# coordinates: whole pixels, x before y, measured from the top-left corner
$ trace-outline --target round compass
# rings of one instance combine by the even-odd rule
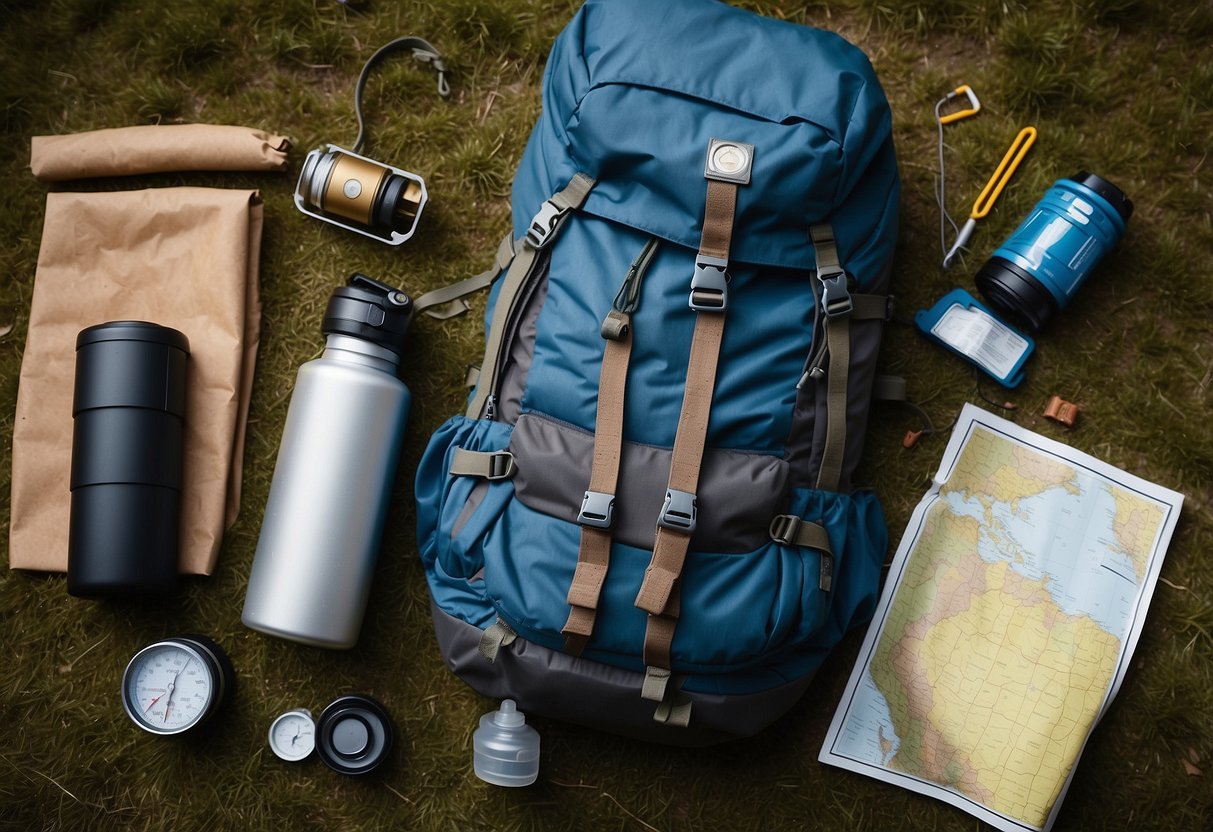
[[[285,761],[294,762],[303,760],[310,756],[315,748],[315,723],[309,710],[300,708],[282,713],[271,724],[268,737],[270,747],[274,754]]]
[[[230,661],[216,643],[202,636],[184,636],[165,639],[144,647],[128,663],[122,679],[122,702],[124,709],[137,726],[153,734],[166,735],[184,734],[202,724],[230,697],[235,684],[235,675]]]

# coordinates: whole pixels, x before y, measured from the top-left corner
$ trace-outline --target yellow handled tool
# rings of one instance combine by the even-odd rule
[[[988,215],[998,197],[1036,139],[1037,131],[1035,127],[1029,125],[1020,131],[975,202],[969,218],[961,229],[955,243],[945,256],[943,262],[944,268],[948,268],[961,248],[965,246],[971,237],[977,221]]]

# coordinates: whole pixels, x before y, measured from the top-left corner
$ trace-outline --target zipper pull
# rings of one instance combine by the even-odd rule
[[[612,304],[612,311],[608,314],[601,327],[602,338],[610,340],[622,340],[627,332],[631,314],[638,308],[639,302],[641,282],[656,253],[659,243],[657,237],[650,237],[643,249],[632,262]]]
[[[796,386],[797,391],[801,389],[810,381],[820,381],[826,374],[823,366],[827,351],[827,342],[823,340],[815,353],[810,355],[806,362],[803,373]]]
[[[497,399],[495,395],[491,395],[486,399],[483,418],[487,420],[495,420],[497,415]]]

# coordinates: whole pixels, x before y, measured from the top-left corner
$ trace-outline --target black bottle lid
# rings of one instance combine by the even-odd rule
[[[383,347],[399,355],[403,352],[405,340],[411,319],[413,306],[411,298],[402,291],[362,274],[353,274],[346,286],[335,289],[330,298],[322,324],[324,334],[340,334],[359,338]]]
[[[1086,171],[1081,171],[1068,178],[1090,189],[1107,201],[1127,224],[1134,210],[1133,202],[1118,187],[1099,176]]]
[[[187,336],[174,329],[144,321],[114,321],[88,327],[79,333],[76,340],[77,360],[73,407],[73,416],[89,409],[105,407],[137,407],[166,411],[184,418],[186,385],[186,369],[189,346]]]
[[[394,734],[390,720],[383,706],[371,697],[363,695],[346,695],[338,698],[328,705],[317,720],[316,737],[316,748],[319,758],[330,768],[340,773],[352,776],[368,774],[380,766],[392,750]]]
[[[151,322],[128,320],[121,320],[98,324],[82,330],[77,336],[76,349],[91,344],[106,341],[136,341],[162,344],[189,353],[189,339],[180,331]]]

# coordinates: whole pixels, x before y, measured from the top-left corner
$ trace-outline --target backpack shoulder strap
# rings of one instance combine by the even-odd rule
[[[566,637],[566,652],[579,656],[592,635],[598,603],[609,565],[615,496],[622,450],[625,391],[632,344],[631,315],[638,305],[640,282],[657,249],[658,241],[654,236],[647,244],[631,265],[611,310],[602,324],[601,333],[605,343],[599,383],[593,457],[590,478],[577,520],[581,527],[578,560],[567,597],[571,612],[562,632]]]
[[[850,292],[847,274],[841,264],[832,228],[827,222],[810,226],[810,235],[816,256],[816,276],[821,285],[821,306],[825,329],[825,352],[828,356],[828,367],[826,371],[826,426],[825,443],[816,486],[820,490],[838,491],[846,448],[851,340],[850,321],[855,320],[886,320],[889,315],[889,297],[882,295],[860,294]]]
[[[753,150],[752,146],[712,139],[704,174],[708,180],[705,212],[688,305],[697,313],[666,495],[657,526],[653,552],[634,605],[648,613],[643,655],[647,676],[641,696],[661,703],[654,718],[660,721],[686,725],[690,715],[689,698],[678,696],[671,686],[672,644],[680,607],[678,583],[696,523],[698,482],[706,438],[728,300],[727,272],[736,206],[737,188],[749,182]]]
[[[414,314],[423,314],[439,320],[445,320],[465,313],[469,307],[462,299],[466,296],[491,285],[500,274],[508,268],[515,255],[515,242],[511,233],[507,233],[500,243],[494,258],[494,264],[486,271],[468,278],[425,293],[414,300]]]
[[[478,419],[491,412],[490,396],[497,382],[497,371],[508,325],[517,297],[531,275],[541,250],[550,244],[569,213],[581,207],[595,183],[587,174],[577,173],[563,189],[544,202],[530,224],[503,280],[490,322],[481,374],[467,411],[467,418]]]
[[[827,376],[827,420],[825,445],[818,475],[817,488],[831,491],[838,490],[846,439],[846,419],[850,354],[849,319],[853,310],[853,301],[847,285],[847,276],[840,263],[833,231],[829,224],[817,224],[810,227],[810,235],[815,250],[817,279],[822,285],[821,307],[825,318],[826,346],[829,357]]]

